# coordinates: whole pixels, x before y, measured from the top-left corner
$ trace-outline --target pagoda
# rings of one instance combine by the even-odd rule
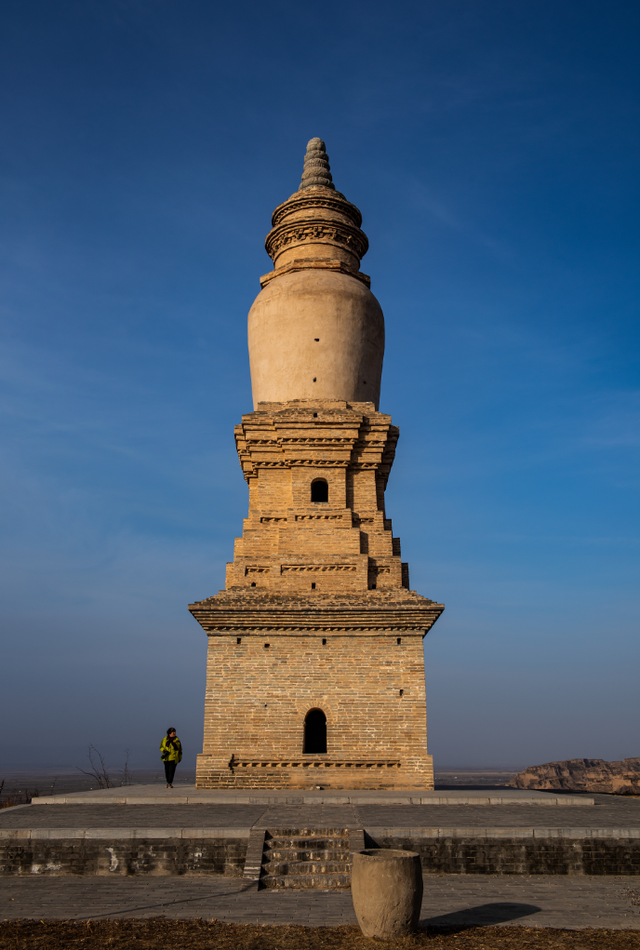
[[[300,188],[274,211],[265,249],[274,262],[249,313],[248,338],[254,408],[234,430],[239,458],[249,489],[248,513],[227,569],[225,590],[188,607],[209,636],[203,750],[197,761],[196,787],[343,788],[433,788],[433,762],[428,754],[423,639],[445,607],[409,589],[409,572],[385,509],[385,494],[399,432],[379,406],[384,346],[384,316],[359,263],[369,247],[359,210],[335,189],[324,143],[316,137],[308,143]]]

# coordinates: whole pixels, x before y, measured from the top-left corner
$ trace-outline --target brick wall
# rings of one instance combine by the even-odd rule
[[[362,784],[378,787],[415,784],[425,787],[425,778],[432,779],[432,764],[427,752],[426,712],[422,637],[418,633],[408,636],[401,631],[359,635],[321,631],[286,633],[273,630],[238,634],[217,634],[209,638],[208,677],[205,705],[204,751],[198,762],[199,784],[208,771],[223,772],[230,784],[261,783],[263,770],[270,773],[270,782],[284,788],[290,784],[356,787]],[[305,765],[304,744],[305,716],[314,707],[323,710],[327,721],[327,756],[311,756],[312,765]]]
[[[262,404],[236,427],[236,440],[242,469],[249,486],[249,512],[227,568],[226,591],[189,607],[209,635],[204,747],[197,766],[197,786],[292,787],[433,787],[433,765],[427,752],[426,709],[422,640],[444,607],[409,590],[408,566],[401,562],[400,544],[384,511],[384,493],[399,434],[389,416],[376,412],[372,404],[322,401],[313,403]],[[327,725],[327,752],[317,756],[304,751],[305,716],[313,707],[323,710]],[[314,500],[313,483],[326,482],[326,500]]]

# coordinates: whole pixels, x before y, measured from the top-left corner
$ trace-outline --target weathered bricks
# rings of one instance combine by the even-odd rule
[[[227,569],[226,591],[189,607],[209,635],[203,754],[198,757],[197,787],[433,787],[433,764],[427,752],[426,709],[422,639],[444,608],[408,589],[408,566],[401,563],[399,542],[384,511],[384,493],[399,434],[388,416],[375,411],[373,404],[324,401],[312,403],[262,404],[235,429],[238,452],[249,490],[249,513]],[[310,710],[321,710],[326,718],[326,751],[307,749],[305,720]]]

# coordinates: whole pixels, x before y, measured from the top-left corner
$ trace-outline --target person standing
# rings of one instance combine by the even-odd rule
[[[173,788],[173,781],[177,765],[182,760],[182,747],[180,741],[177,736],[175,728],[170,727],[160,743],[161,758],[164,763],[165,773],[167,788]]]

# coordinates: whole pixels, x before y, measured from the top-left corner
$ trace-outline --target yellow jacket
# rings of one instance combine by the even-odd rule
[[[182,758],[182,749],[180,741],[177,736],[171,739],[168,736],[164,736],[160,745],[161,757],[162,761],[171,761],[180,762]]]

